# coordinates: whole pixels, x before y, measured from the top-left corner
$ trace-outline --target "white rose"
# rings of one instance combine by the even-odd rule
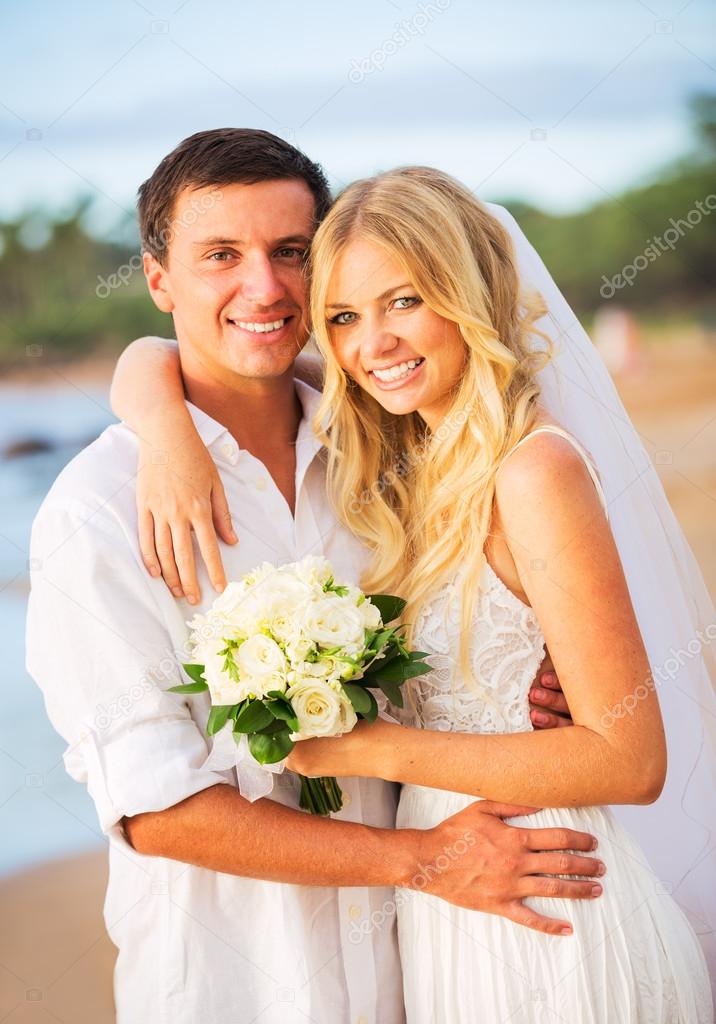
[[[359,609],[348,600],[331,594],[311,601],[305,610],[303,621],[303,628],[307,636],[317,644],[327,647],[349,648],[352,654],[358,654],[364,648],[364,627]]]
[[[232,705],[240,703],[252,692],[243,680],[237,681],[224,669],[225,655],[218,652],[226,649],[226,642],[223,638],[214,639],[213,645],[206,644],[203,652],[204,676],[208,684],[212,705]]]
[[[295,638],[290,639],[286,642],[285,649],[286,656],[292,665],[298,665],[302,663],[309,653],[313,650],[314,646],[309,639],[297,632]]]
[[[322,589],[329,579],[333,578],[333,570],[328,560],[321,556],[309,556],[294,564],[293,570],[297,578],[301,580],[310,586],[314,586],[318,585]]]
[[[364,628],[370,630],[377,630],[382,624],[381,614],[378,608],[367,599],[358,606]]]
[[[263,696],[272,689],[285,690],[287,664],[283,653],[277,643],[263,634],[256,634],[244,642],[235,654],[235,659],[242,682],[255,696]]]
[[[357,721],[357,717],[349,699],[340,687],[334,688],[321,680],[311,679],[300,682],[289,688],[287,694],[299,723],[299,731],[291,735],[291,739],[303,739],[325,736],[338,736],[353,729]]]

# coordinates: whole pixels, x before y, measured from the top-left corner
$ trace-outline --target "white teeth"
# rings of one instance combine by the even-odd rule
[[[406,375],[422,362],[422,358],[412,359],[383,370],[375,369],[371,372],[381,381],[389,382],[400,378]]]
[[[238,322],[241,328],[254,333],[266,333],[281,328],[285,323],[287,318],[282,319],[267,323],[249,322]]]

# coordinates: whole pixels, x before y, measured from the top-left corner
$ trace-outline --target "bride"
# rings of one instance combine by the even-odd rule
[[[551,416],[541,396],[539,374],[551,357],[551,345],[539,327],[540,301],[521,294],[508,233],[465,188],[438,171],[410,167],[354,184],[341,195],[319,229],[312,248],[311,304],[316,340],[326,364],[324,394],[315,425],[327,448],[329,491],[340,517],[374,554],[362,586],[406,596],[411,645],[430,653],[433,672],[409,685],[407,707],[339,739],[310,740],[296,746],[288,766],[305,774],[374,775],[402,783],[398,827],[429,828],[479,797],[542,807],[520,823],[528,827],[564,826],[596,833],[607,876],[602,899],[572,904],[554,899],[534,900],[534,908],[572,919],[569,937],[545,936],[502,918],[449,906],[422,892],[396,896],[407,1017],[410,1024],[487,1020],[697,1022],[712,1020],[709,982],[699,942],[679,907],[660,887],[639,846],[606,805],[653,803],[665,784],[666,748],[655,683],[612,531],[600,475],[582,444]],[[547,644],[576,724],[570,729],[531,731],[528,691]],[[616,713],[636,693],[629,715]]]

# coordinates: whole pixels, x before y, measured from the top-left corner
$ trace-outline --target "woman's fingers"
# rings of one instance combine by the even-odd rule
[[[550,918],[540,914],[524,904],[520,900],[512,901],[497,912],[506,918],[522,926],[545,934],[565,936],[572,934],[572,927],[568,921]]]
[[[185,594],[182,588],[178,569],[176,564],[171,529],[166,521],[155,525],[155,545],[161,568],[162,575],[167,585],[175,597],[181,597]]]
[[[155,545],[154,519],[150,511],[141,507],[138,511],[138,538],[143,561],[146,568],[152,577],[158,577],[161,573],[161,568]]]
[[[569,899],[595,899],[601,897],[603,890],[600,883],[592,881],[585,881],[555,877],[544,877],[540,875],[527,875],[520,881],[520,897],[535,897]]]
[[[602,877],[606,872],[605,864],[596,858],[567,853],[553,853],[543,852],[527,855],[524,859],[524,869],[526,874],[561,875],[574,875],[595,878]]]
[[[227,583],[213,522],[210,517],[202,517],[193,524],[200,552],[206,567],[210,581],[215,590],[220,593],[225,589]],[[201,596],[198,589],[197,596]]]

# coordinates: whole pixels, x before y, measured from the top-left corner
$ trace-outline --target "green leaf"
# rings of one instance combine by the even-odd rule
[[[204,675],[204,665],[198,664],[182,664],[182,667],[188,676],[195,682],[205,682]]]
[[[257,732],[273,722],[274,717],[261,700],[256,699],[249,702],[236,718],[234,728],[234,732],[247,733],[253,733]]]
[[[366,690],[366,692],[369,698],[371,706],[369,710],[362,713],[362,717],[369,722],[373,722],[376,720],[378,713],[378,707],[377,702],[374,696],[370,691]]]
[[[390,702],[396,706],[401,708],[404,706],[399,684],[388,680],[379,680],[379,685],[381,689]]]
[[[289,736],[289,731],[286,727],[284,731],[271,734],[257,733],[249,736],[248,741],[249,748],[256,761],[262,764],[270,764],[278,762],[287,756],[294,747],[294,743]]]
[[[234,706],[235,705],[216,705],[211,707],[206,729],[208,735],[213,735],[221,730],[225,725]]]
[[[343,689],[350,700],[355,712],[363,715],[371,709],[371,696],[363,686],[357,684],[343,683]]]
[[[208,690],[208,683],[201,681],[199,682],[195,682],[179,685],[169,688],[167,692],[186,693],[196,693]]]
[[[270,712],[274,717],[287,723],[292,732],[298,732],[299,728],[299,722],[290,704],[283,700],[275,700],[267,703],[266,706]]]
[[[411,662],[398,658],[393,661],[389,664],[379,668],[374,675],[380,685],[384,681],[386,681],[399,684],[407,680],[427,673],[431,671],[431,667],[423,662]]]
[[[394,620],[399,617],[406,605],[406,601],[395,596],[389,595],[367,595],[372,603],[379,609],[383,623],[386,624]]]

